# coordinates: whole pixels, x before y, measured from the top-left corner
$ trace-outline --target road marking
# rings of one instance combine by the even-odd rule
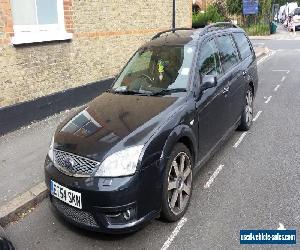
[[[284,75],[281,80],[281,82],[284,82],[286,78]]]
[[[274,72],[286,72],[288,75],[290,72],[290,70],[271,70]]]
[[[258,111],[258,112],[254,118],[253,117],[253,122],[254,122],[258,119],[262,112],[263,111]]]
[[[233,147],[236,148],[238,147],[243,140],[247,133],[248,132],[244,132],[240,137],[236,143],[235,143]]]
[[[281,223],[279,223],[279,228],[276,229],[278,230],[286,230],[283,224]]]
[[[225,165],[220,165],[215,171],[204,186],[205,189],[209,188],[213,182],[214,180],[223,168],[224,166]]]
[[[268,104],[272,98],[272,96],[269,96],[265,102],[265,104]]]
[[[163,250],[167,250],[170,246],[173,241],[179,232],[180,230],[184,225],[187,221],[187,218],[183,217],[178,223],[176,227],[173,231],[169,238],[167,240],[164,244],[162,248],[160,249]]]
[[[279,89],[280,85],[277,85],[274,89],[275,92]]]

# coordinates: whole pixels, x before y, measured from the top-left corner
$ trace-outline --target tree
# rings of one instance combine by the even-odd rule
[[[242,15],[242,0],[226,0],[226,4],[228,13],[231,15]]]
[[[272,0],[263,0],[265,1],[260,1],[260,5],[258,6],[260,6],[259,10],[260,8],[260,13],[259,13],[262,20],[265,20],[263,21],[268,22],[270,19],[271,15],[272,5],[274,1]]]
[[[223,0],[213,0],[212,5],[215,6],[215,7],[218,11],[219,14],[225,18],[227,17],[227,9],[226,2]]]

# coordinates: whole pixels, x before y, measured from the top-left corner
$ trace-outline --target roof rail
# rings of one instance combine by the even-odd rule
[[[213,28],[238,28],[238,26],[230,22],[216,22],[216,23],[209,25],[204,28],[202,32],[204,32],[208,31]]]
[[[171,32],[174,33],[176,32],[174,31],[185,30],[192,30],[192,28],[174,28],[176,29],[171,29],[163,31],[158,33],[154,36],[153,36],[151,40],[153,40],[160,37],[162,34]]]

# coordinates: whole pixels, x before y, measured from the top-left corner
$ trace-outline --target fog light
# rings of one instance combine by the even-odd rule
[[[125,210],[127,211],[123,212],[123,216],[126,221],[130,220],[131,216],[131,214],[130,210]]]
[[[121,224],[125,224],[130,222],[136,219],[136,209],[134,208],[126,208],[128,209],[119,212],[115,212],[107,214],[106,215],[107,221],[108,219],[109,224],[115,224],[113,225]]]

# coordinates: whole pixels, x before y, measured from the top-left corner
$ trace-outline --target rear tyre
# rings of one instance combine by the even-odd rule
[[[173,222],[179,220],[185,213],[189,205],[190,199],[192,193],[193,173],[193,159],[191,154],[188,148],[184,144],[180,143],[176,144],[171,154],[165,170],[164,180],[163,187],[163,195],[161,217],[169,222]]]
[[[253,105],[254,97],[253,90],[251,86],[249,86],[245,97],[245,106],[244,106],[241,118],[241,121],[239,126],[238,129],[242,131],[248,131],[250,128],[252,124],[253,116]]]

